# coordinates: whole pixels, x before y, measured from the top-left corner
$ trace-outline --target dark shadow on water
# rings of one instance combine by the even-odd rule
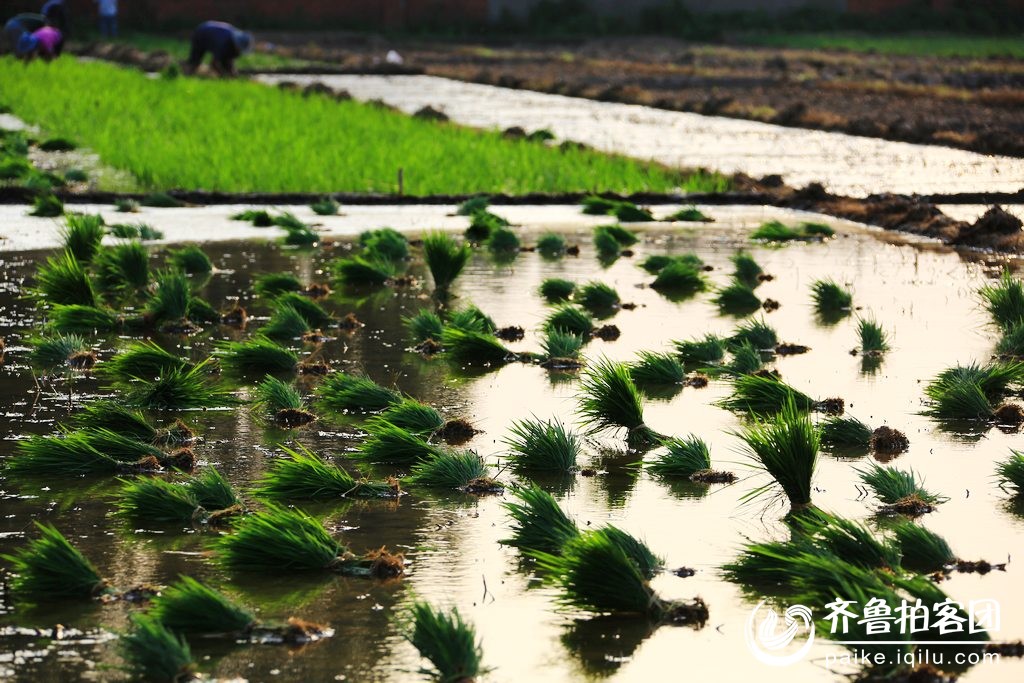
[[[599,617],[594,619],[576,620],[567,626],[560,638],[564,647],[579,663],[583,671],[588,677],[605,678],[614,674],[631,659],[642,643],[658,628],[645,618],[627,618]]]

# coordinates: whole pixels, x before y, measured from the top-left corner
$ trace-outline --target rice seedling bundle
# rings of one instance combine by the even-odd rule
[[[722,312],[732,315],[748,315],[757,311],[761,306],[761,301],[750,287],[742,282],[734,279],[731,283],[717,290],[712,300]]]
[[[155,192],[144,197],[141,201],[141,205],[158,208],[180,208],[186,205],[181,201],[164,192]]]
[[[1024,453],[1014,450],[1012,450],[1009,458],[998,463],[996,471],[999,481],[1001,487],[1009,487],[1015,495],[1019,496],[1024,494]]]
[[[543,355],[547,360],[560,359],[574,359],[578,357],[584,342],[584,337],[570,332],[564,332],[557,330],[549,330],[541,343]]]
[[[228,406],[238,402],[231,391],[220,386],[209,378],[209,359],[190,368],[186,367],[164,371],[154,380],[138,379],[128,387],[124,398],[126,405],[151,410],[175,410],[201,408],[212,408]]]
[[[71,432],[60,437],[35,435],[17,443],[17,455],[4,461],[4,471],[15,475],[22,474],[34,475],[49,474],[71,475],[92,474],[107,474],[117,471],[119,464],[117,460],[97,450],[89,441],[84,432]]]
[[[816,308],[819,313],[834,313],[851,309],[852,303],[852,295],[833,280],[818,280],[811,284],[812,299]]]
[[[187,486],[156,477],[131,480],[120,480],[122,485],[115,502],[115,508],[119,514],[135,520],[144,520],[167,523],[189,523],[199,520],[203,512],[194,493]]]
[[[731,372],[741,375],[752,374],[762,369],[764,363],[760,351],[752,345],[748,340],[730,350],[733,357],[728,367]]]
[[[858,334],[861,352],[866,355],[873,354],[877,355],[885,352],[889,350],[888,336],[884,329],[874,320],[864,319],[858,320]]]
[[[835,447],[846,448],[866,449],[870,448],[873,431],[870,427],[855,417],[832,416],[828,418],[819,425],[821,444]]]
[[[144,290],[149,281],[149,254],[145,247],[137,241],[131,241],[106,248],[102,248],[93,256],[92,265],[99,289],[107,295],[126,296]]]
[[[396,267],[410,258],[409,245],[408,239],[402,234],[391,228],[381,228],[376,230],[366,231],[360,234],[359,241],[363,248],[366,255],[372,260],[388,261]]]
[[[545,233],[539,237],[536,243],[536,249],[543,257],[550,258],[558,257],[564,255],[567,250],[567,244],[565,238],[560,235],[553,233]]]
[[[704,291],[707,287],[707,281],[700,268],[692,264],[677,260],[673,260],[659,271],[651,287],[657,291],[678,294]]]
[[[807,537],[815,545],[827,553],[831,553],[843,561],[864,569],[875,569],[897,570],[900,566],[901,556],[899,548],[887,539],[879,537],[863,524],[819,510],[811,509],[794,516],[790,523],[794,531]]]
[[[154,616],[147,614],[135,614],[130,617],[133,629],[120,638],[119,644],[128,672],[133,679],[158,683],[179,683],[196,679],[196,668],[189,646],[182,636],[174,633],[165,626]]]
[[[232,569],[248,571],[274,572],[326,570],[332,567],[344,551],[344,547],[338,543],[318,521],[302,511],[280,507],[276,505],[267,505],[266,509],[243,517],[236,523],[233,533],[227,534],[214,541],[213,546],[218,561]]]
[[[431,488],[450,489],[472,492],[486,492],[500,490],[502,486],[487,476],[488,469],[482,458],[476,453],[471,451],[450,451],[440,450],[431,457],[420,460],[411,466],[410,473],[405,480],[411,485]]]
[[[212,262],[203,250],[199,247],[195,245],[190,245],[179,249],[170,251],[169,260],[172,265],[179,270],[187,274],[206,274],[212,272],[213,268]]]
[[[121,198],[114,201],[114,205],[117,211],[121,213],[138,213],[140,204],[135,200],[127,198]]]
[[[183,273],[171,271],[161,271],[156,274],[156,288],[145,307],[145,313],[152,320],[165,323],[174,323],[187,319],[189,305],[193,297],[191,285],[188,279]]]
[[[276,341],[288,341],[302,338],[306,333],[310,331],[310,327],[303,315],[288,303],[277,303],[269,321],[260,331],[263,336]]]
[[[447,323],[447,327],[467,331],[472,331],[492,334],[497,331],[497,326],[492,318],[486,314],[480,309],[474,305],[470,305],[462,309],[450,313]]]
[[[239,220],[251,222],[254,227],[269,227],[274,225],[274,218],[265,210],[247,210],[231,216],[232,220]]]
[[[689,479],[696,473],[711,469],[710,451],[706,442],[693,434],[686,438],[673,438],[663,440],[661,445],[666,449],[664,453],[659,454],[654,461],[644,462],[644,467],[653,474],[660,477]]]
[[[644,542],[628,533],[612,525],[607,525],[587,533],[604,537],[614,544],[620,547],[625,553],[630,558],[635,562],[644,578],[651,579],[664,568],[664,560],[654,554]]]
[[[792,507],[798,509],[808,506],[811,502],[812,482],[816,468],[820,441],[818,432],[808,416],[804,413],[789,399],[773,417],[760,420],[736,434],[744,441],[747,454],[755,468],[764,471],[774,479],[776,485],[789,501]],[[771,484],[755,490],[746,498],[752,498],[771,491]]]
[[[160,460],[165,456],[162,451],[150,442],[136,439],[132,437],[110,429],[100,427],[90,426],[76,433],[83,443],[111,458],[122,463],[135,463]]]
[[[789,227],[778,221],[773,220],[762,224],[755,232],[751,234],[751,239],[776,242],[780,242],[800,239],[802,236],[800,232]]]
[[[43,368],[50,369],[66,366],[71,367],[73,358],[81,354],[90,354],[90,349],[84,338],[76,334],[58,334],[53,336],[41,338],[34,342],[32,351],[30,356],[33,363]]]
[[[290,273],[264,273],[256,276],[253,282],[253,290],[257,296],[269,298],[273,298],[280,294],[287,292],[298,292],[302,290],[303,286],[300,280]]]
[[[617,238],[607,226],[599,226],[593,230],[593,240],[594,246],[600,258],[605,259],[612,259],[618,257],[622,251],[622,246]]]
[[[832,238],[835,234],[835,231],[825,224],[819,223],[804,222],[800,226],[800,230],[805,236],[812,237]]]
[[[445,613],[435,609],[426,602],[415,601],[411,609],[412,627],[405,637],[431,665],[431,669],[423,669],[419,672],[438,682],[470,683],[486,672],[482,664],[483,653],[481,644],[472,625],[465,622],[456,607]]]
[[[703,338],[690,340],[673,342],[677,356],[686,364],[697,364],[704,365],[717,363],[724,359],[727,348],[726,340],[711,334],[707,334]]]
[[[744,411],[754,415],[767,415],[780,412],[790,405],[795,409],[804,412],[814,409],[816,402],[810,397],[774,377],[755,375],[743,375],[734,379],[733,392],[728,398],[722,400],[719,405],[729,410]]]
[[[367,377],[347,374],[343,372],[335,372],[326,376],[316,389],[317,402],[326,409],[337,412],[349,411],[366,412],[379,411],[401,401],[403,397],[399,392],[380,386]]]
[[[443,332],[444,324],[441,318],[435,312],[425,309],[420,309],[417,313],[409,317],[403,318],[403,322],[407,329],[412,340],[416,342],[422,342],[428,339],[439,341]]]
[[[996,325],[1005,332],[1024,321],[1024,282],[1016,278],[1007,270],[1001,276],[998,283],[984,286],[979,290],[979,294],[987,311]]]
[[[265,338],[256,337],[245,342],[223,341],[217,343],[217,357],[225,368],[236,373],[248,375],[290,371],[295,369],[299,359],[296,353]]]
[[[913,571],[925,573],[936,572],[955,562],[957,558],[945,539],[912,521],[904,519],[896,522],[890,529],[902,555],[902,566]]]
[[[1018,360],[1024,358],[1024,321],[1013,325],[1006,330],[996,346],[996,352],[1002,356],[1008,356]]]
[[[100,366],[100,373],[109,380],[126,384],[132,379],[153,379],[168,371],[184,369],[190,365],[186,360],[165,350],[152,340],[131,341],[128,346],[114,355]]]
[[[309,206],[317,215],[328,216],[337,215],[340,208],[340,204],[328,196],[318,201],[313,203]]]
[[[105,225],[101,215],[70,213],[65,216],[66,224],[61,233],[64,249],[70,253],[81,263],[86,264],[90,262],[99,249],[105,233]]]
[[[423,238],[423,252],[434,282],[435,290],[443,292],[447,291],[466,265],[471,255],[471,250],[467,244],[460,244],[450,236],[442,232],[427,233]]]
[[[75,304],[68,305],[58,304],[53,306],[49,312],[49,327],[58,334],[92,334],[113,332],[120,328],[122,320],[112,311],[105,308]]]
[[[195,497],[198,504],[208,511],[218,511],[231,509],[241,504],[239,497],[230,484],[215,467],[209,466],[197,475],[190,478],[185,484]]]
[[[517,487],[512,490],[512,497],[517,500],[503,503],[513,521],[511,538],[501,540],[501,543],[526,550],[557,554],[566,543],[580,533],[576,525],[564,512],[552,496],[534,484],[522,487]]]
[[[285,457],[276,459],[258,481],[254,492],[257,496],[277,500],[314,500],[321,499],[394,497],[397,493],[396,487],[389,483],[378,483],[355,477],[343,469],[318,456],[302,445],[295,450],[284,448]]]
[[[40,535],[12,554],[2,556],[5,561],[10,563],[14,575],[9,585],[16,595],[30,600],[45,601],[67,599],[88,599],[96,597],[107,590],[107,582],[100,576],[95,568],[55,527],[35,522]]]
[[[515,359],[517,355],[508,349],[494,336],[486,333],[449,327],[443,331],[441,341],[445,351],[455,362],[467,365],[493,365],[502,364]]]
[[[360,255],[338,259],[331,266],[337,280],[345,285],[354,286],[365,285],[382,286],[394,278],[397,274],[397,270],[392,262],[376,258],[367,258]]]
[[[599,196],[588,196],[583,199],[582,204],[582,213],[589,215],[608,215],[614,210],[618,202],[614,200],[610,200]]]
[[[289,305],[301,314],[311,328],[321,328],[329,326],[332,321],[331,315],[321,306],[307,297],[295,292],[285,292],[276,297],[275,302],[276,306]]]
[[[625,364],[603,359],[593,364],[581,379],[581,393],[578,399],[579,410],[583,423],[591,433],[627,429],[629,441],[638,444],[656,440],[659,435],[644,424],[641,395],[631,377],[629,367]]]
[[[621,302],[618,294],[615,289],[606,284],[598,282],[591,282],[579,288],[576,294],[575,299],[578,304],[592,313],[609,311],[618,307]]]
[[[352,456],[373,464],[388,464],[409,467],[421,461],[429,460],[442,454],[443,450],[405,429],[383,422],[375,422],[368,436],[359,446]]]
[[[685,370],[681,362],[673,354],[643,351],[638,354],[638,360],[629,365],[629,372],[632,379],[637,385],[654,385],[681,384],[685,377]]]
[[[476,196],[469,199],[460,204],[457,210],[457,215],[466,216],[472,216],[478,212],[486,210],[490,205],[490,200],[488,196]]]
[[[890,467],[886,468],[872,463],[866,469],[856,470],[862,482],[874,493],[877,498],[897,512],[905,512],[909,514],[917,514],[931,510],[933,506],[946,501],[945,497],[930,492],[924,489],[913,470],[902,470]]]
[[[77,427],[84,429],[107,429],[123,436],[141,441],[152,442],[157,438],[158,430],[147,421],[141,412],[127,407],[116,401],[108,400],[87,402],[81,410],[72,416],[72,420]]]
[[[432,434],[443,427],[445,423],[444,419],[436,409],[413,399],[404,398],[400,401],[391,405],[379,415],[368,421],[368,425],[372,425],[380,421],[386,422],[419,435]]]
[[[582,452],[582,443],[579,437],[566,428],[557,418],[544,421],[534,418],[514,422],[510,429],[511,433],[504,442],[508,449],[511,467],[517,471],[550,471],[569,472],[576,469],[578,459]]]
[[[539,289],[540,294],[548,303],[556,303],[566,301],[572,296],[576,287],[574,283],[568,280],[557,278],[548,278],[543,281]]]
[[[153,599],[149,612],[161,624],[175,633],[196,634],[245,634],[257,624],[255,615],[231,601],[226,595],[188,576],[182,575],[177,582],[161,590],[160,594]]]
[[[611,213],[617,220],[624,222],[647,222],[655,220],[648,209],[639,207],[629,202],[619,202],[614,208]]]
[[[695,207],[685,207],[667,216],[664,220],[668,222],[712,222],[715,220]]]
[[[64,214],[64,206],[62,201],[50,192],[37,195],[33,203],[33,208],[29,215],[37,217],[57,217]]]
[[[594,321],[585,311],[578,307],[570,305],[563,305],[556,308],[545,320],[543,325],[544,331],[555,331],[573,334],[585,338],[589,336],[594,328]]]
[[[70,251],[65,250],[58,255],[47,258],[46,263],[37,270],[34,287],[31,291],[35,296],[49,304],[96,306],[98,301],[91,279],[83,266]]]
[[[765,273],[761,267],[751,255],[744,252],[738,252],[731,259],[735,269],[733,275],[736,280],[752,288],[756,287],[760,282],[760,277]]]

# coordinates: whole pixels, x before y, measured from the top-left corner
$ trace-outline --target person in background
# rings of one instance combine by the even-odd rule
[[[117,35],[117,23],[118,5],[117,0],[94,0],[98,6],[99,18],[99,29],[102,36],[109,38],[115,38]]]
[[[41,14],[46,17],[49,24],[59,30],[65,39],[68,34],[68,22],[67,11],[64,0],[48,0],[42,7]]]
[[[41,14],[27,13],[21,13],[13,17],[6,22],[0,35],[0,52],[15,52],[19,41],[23,34],[30,34],[38,30],[47,24],[47,18]]]
[[[207,53],[211,54],[211,67],[219,75],[238,75],[234,63],[236,59],[250,50],[253,42],[251,34],[241,30],[228,23],[215,21],[207,21],[198,26],[192,36],[190,53],[184,68],[185,73],[192,74],[198,69]]]
[[[45,61],[50,61],[60,55],[63,43],[63,37],[59,30],[51,26],[45,26],[32,33],[25,33],[20,37],[15,50],[16,55],[27,62],[37,55]]]

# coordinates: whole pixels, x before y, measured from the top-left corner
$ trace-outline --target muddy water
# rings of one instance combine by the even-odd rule
[[[853,196],[887,192],[928,194],[980,191],[1016,191],[1024,187],[1024,159],[990,156],[938,146],[911,144],[718,117],[494,87],[426,76],[294,76],[260,75],[266,83],[286,80],[301,83],[320,81],[336,89],[344,89],[360,100],[380,99],[409,113],[428,105],[446,112],[454,122],[481,128],[522,127],[529,131],[546,127],[560,139],[577,140],[599,149],[678,166],[705,167],[727,173],[743,172],[756,177],[780,173],[790,185],[800,186],[819,181],[833,192]]]
[[[712,615],[704,629],[664,627],[655,630],[635,621],[592,620],[556,611],[554,590],[538,585],[514,552],[497,543],[508,534],[500,497],[412,493],[397,501],[306,505],[357,551],[385,544],[405,551],[412,563],[407,579],[391,583],[317,576],[253,576],[221,572],[203,553],[212,532],[153,525],[137,528],[111,515],[111,481],[93,478],[3,481],[0,551],[9,552],[23,543],[34,519],[52,522],[77,543],[115,585],[171,582],[178,573],[190,573],[234,594],[269,620],[295,615],[333,625],[335,637],[300,650],[200,642],[193,646],[203,670],[214,677],[293,681],[417,681],[417,653],[401,639],[401,611],[414,597],[457,606],[479,628],[492,681],[649,680],[675,672],[694,680],[841,681],[823,668],[823,656],[842,651],[820,640],[807,660],[789,669],[767,669],[747,653],[742,632],[751,604],[715,568],[735,556],[744,540],[780,537],[783,509],[739,501],[763,479],[749,477],[730,432],[742,423],[712,403],[729,392],[725,382],[708,387],[645,403],[647,422],[661,432],[705,437],[718,464],[744,475],[734,487],[669,486],[625,466],[636,456],[615,454],[623,442],[608,435],[588,443],[586,460],[602,473],[548,484],[583,527],[612,522],[644,538],[671,566],[696,569],[693,577],[659,576],[653,584],[665,598],[704,597]],[[1024,542],[1024,518],[992,481],[993,465],[1022,439],[993,430],[982,435],[948,434],[920,415],[922,382],[951,363],[987,359],[995,342],[973,293],[995,270],[928,243],[894,245],[852,225],[834,223],[844,232],[831,242],[751,250],[774,279],[758,290],[783,306],[766,317],[784,340],[813,347],[807,355],[779,359],[776,366],[791,384],[817,397],[843,396],[852,414],[874,426],[885,423],[906,431],[912,446],[896,463],[922,472],[929,487],[951,498],[924,521],[964,558],[1003,561]],[[606,281],[639,307],[611,319],[624,332],[618,341],[590,343],[587,356],[630,360],[638,350],[667,348],[670,340],[732,329],[735,320],[719,316],[706,294],[674,304],[642,286],[651,279],[635,265],[646,255],[694,250],[714,267],[714,282],[726,282],[730,255],[750,244],[745,235],[766,216],[720,210],[718,224],[699,228],[661,227],[645,231],[635,255],[603,268],[596,260],[586,227],[565,227],[555,212],[551,221],[582,247],[581,256],[552,262],[524,252],[511,264],[496,264],[478,252],[455,289],[461,302],[478,304],[501,325],[519,324],[531,331],[515,349],[537,349],[535,329],[545,314],[535,289],[544,277]],[[489,372],[469,371],[405,352],[400,319],[424,304],[421,290],[336,293],[327,305],[339,315],[353,310],[367,327],[305,353],[318,353],[341,369],[364,372],[439,407],[446,415],[470,418],[483,432],[468,445],[497,461],[511,421],[534,415],[573,421],[576,380],[519,363]],[[118,662],[108,633],[123,628],[131,608],[117,604],[32,608],[4,599],[0,625],[0,671],[17,680],[107,680]],[[38,391],[26,364],[24,338],[38,318],[16,294],[44,252],[21,252],[0,256],[0,335],[7,336],[7,362],[0,370],[0,458],[12,455],[18,437],[52,431],[76,400],[102,391],[94,377],[43,381]],[[244,490],[267,467],[277,444],[296,441],[352,465],[344,453],[360,440],[356,423],[331,418],[291,435],[263,428],[243,411],[186,413],[185,417],[204,437],[196,452]],[[240,299],[256,313],[268,312],[247,295],[254,273],[287,270],[315,279],[329,254],[247,242],[211,245],[207,250],[221,270],[204,285],[201,293],[217,306]],[[895,347],[873,375],[848,353],[855,343],[854,319],[820,327],[809,305],[808,286],[816,279],[830,276],[851,284],[857,305],[874,314],[892,333]],[[956,600],[995,598],[1002,603],[1001,641],[1024,638],[1024,601],[1017,562],[1004,573],[954,576],[942,586]],[[815,484],[817,505],[859,519],[871,519],[874,505],[857,497],[853,461],[823,455]],[[964,681],[1018,681],[1024,674],[1024,664],[1008,660],[971,669]],[[208,352],[210,339],[238,335],[224,328],[190,339],[163,337],[158,341],[198,358]],[[30,631],[60,623],[69,631],[67,639],[54,643]],[[104,358],[124,342],[99,340]],[[523,228],[528,235],[549,224],[535,219]]]

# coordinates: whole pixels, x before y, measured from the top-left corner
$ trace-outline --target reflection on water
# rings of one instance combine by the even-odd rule
[[[586,619],[557,612],[554,590],[538,583],[530,565],[497,542],[508,534],[501,497],[412,492],[396,501],[342,501],[305,506],[357,553],[384,545],[404,552],[411,563],[406,579],[387,583],[320,575],[260,576],[225,572],[211,563],[206,548],[215,531],[150,525],[142,529],[110,513],[114,482],[94,477],[3,480],[0,552],[10,552],[33,533],[32,520],[56,523],[117,587],[170,582],[183,572],[211,581],[272,622],[297,615],[335,628],[335,637],[298,650],[203,641],[194,646],[202,669],[214,676],[250,679],[382,681],[417,680],[418,657],[402,637],[401,610],[415,597],[457,606],[479,628],[492,681],[645,680],[681,670],[694,679],[821,680],[823,671],[811,660],[784,671],[767,670],[747,655],[741,631],[751,605],[715,569],[733,557],[744,541],[781,537],[781,510],[741,504],[741,498],[765,481],[745,468],[734,433],[741,421],[713,404],[729,392],[726,382],[714,379],[707,388],[678,387],[645,401],[645,422],[660,433],[700,436],[710,444],[714,465],[741,475],[735,486],[710,486],[657,480],[633,466],[642,455],[624,450],[622,439],[608,433],[587,441],[583,463],[594,475],[540,479],[584,529],[611,522],[643,538],[672,567],[693,567],[693,577],[658,576],[654,588],[666,599],[704,598],[712,616],[705,629],[661,628],[630,620]],[[671,341],[731,330],[736,320],[720,316],[709,292],[673,303],[658,295],[637,263],[650,254],[695,251],[715,269],[708,274],[715,284],[726,284],[734,251],[745,246],[774,278],[758,291],[783,305],[766,317],[784,341],[811,346],[807,354],[776,359],[774,365],[792,385],[815,396],[843,396],[851,414],[873,426],[888,424],[906,431],[912,447],[897,460],[923,474],[928,487],[952,499],[923,522],[948,539],[958,555],[999,561],[1024,541],[1024,514],[993,484],[993,464],[1021,439],[995,430],[972,434],[921,417],[923,382],[951,363],[988,359],[995,342],[973,292],[997,270],[936,247],[891,245],[854,230],[827,243],[753,249],[744,236],[763,216],[726,212],[715,226],[683,230],[661,226],[646,230],[634,256],[599,267],[585,228],[568,228],[570,241],[582,244],[581,257],[550,261],[528,252],[499,265],[477,252],[455,289],[457,305],[475,303],[502,325],[522,325],[527,337],[509,345],[516,351],[537,350],[545,309],[535,291],[545,277],[606,281],[637,307],[610,318],[623,332],[616,342],[591,341],[585,353],[629,361],[641,350],[669,350]],[[335,292],[325,305],[339,317],[352,311],[366,326],[321,345],[302,345],[302,352],[400,389],[482,429],[468,445],[497,463],[511,422],[534,415],[574,423],[575,376],[517,362],[497,369],[458,368],[442,357],[429,359],[407,352],[401,320],[432,303],[422,285],[398,290]],[[92,375],[35,381],[26,363],[26,340],[38,322],[29,305],[17,299],[17,287],[43,253],[25,252],[1,260],[0,335],[7,338],[7,361],[0,369],[0,391],[6,398],[0,419],[0,458],[13,454],[16,438],[50,432],[69,415],[69,399],[101,393],[101,383]],[[348,454],[361,439],[358,417],[326,417],[295,434],[267,428],[242,411],[192,411],[182,416],[203,437],[195,451],[244,491],[265,471],[278,446],[301,443],[352,468]],[[255,315],[254,330],[270,312],[248,288],[254,273],[287,270],[309,278],[322,271],[329,253],[281,248],[270,244],[223,244],[207,248],[219,269],[202,287],[202,295],[219,307],[238,301]],[[20,653],[0,663],[24,680],[105,679],[117,661],[113,645],[90,638],[54,643],[42,636],[3,632],[4,651]],[[858,314],[872,315],[892,333],[894,349],[869,373],[849,351],[856,343],[856,315],[819,326],[810,301],[810,283],[827,276],[852,287]],[[114,631],[125,628],[131,605],[13,606],[6,598],[0,626]],[[1003,641],[1024,637],[1024,600],[1012,563],[1006,573],[952,576],[942,587],[957,600],[997,596],[1003,604]],[[857,498],[854,456],[822,458],[814,500],[823,508],[860,519],[871,518],[874,503]],[[209,351],[211,339],[238,337],[236,330],[220,328],[192,338],[158,335],[157,342],[198,360]],[[964,680],[1019,680],[1024,669],[1006,660],[967,671]],[[126,342],[113,338],[99,341],[101,362]],[[374,467],[365,473],[378,478],[396,474],[392,467]],[[836,647],[824,642],[814,647],[817,658]]]

